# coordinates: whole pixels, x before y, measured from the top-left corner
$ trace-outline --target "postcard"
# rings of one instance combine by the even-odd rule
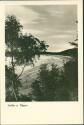
[[[82,0],[78,1],[79,0],[64,1],[60,0],[56,1],[37,1],[36,2],[32,1],[9,1],[1,2],[0,8],[1,12],[0,17],[0,47],[1,45],[0,53],[1,51],[0,58],[0,74],[1,106],[1,125],[14,125],[46,124],[83,124],[83,13]]]

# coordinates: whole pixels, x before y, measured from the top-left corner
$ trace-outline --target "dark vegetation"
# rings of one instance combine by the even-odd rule
[[[30,34],[28,36],[27,34],[23,35],[22,32],[23,27],[16,18],[15,16],[9,16],[6,18],[5,25],[5,35],[6,51],[6,57],[9,56],[10,56],[11,60],[11,64],[10,67],[6,66],[6,100],[9,101],[18,101],[18,82],[20,82],[20,80],[19,80],[24,70],[25,66],[31,64],[31,62],[34,66],[33,61],[34,60],[36,56],[40,57],[40,53],[43,52],[45,52],[47,49],[48,45],[45,44],[45,41],[41,41],[37,38]],[[15,73],[16,69],[17,64],[18,65],[23,65],[23,67],[21,73],[18,75]],[[11,92],[12,90],[12,94]]]
[[[73,46],[75,47],[73,49],[69,49],[61,52],[44,52],[41,54],[50,55],[58,55],[71,56],[72,58],[71,60],[65,63],[64,64],[63,69],[61,70],[55,65],[54,64],[51,66],[51,70],[48,69],[48,65],[45,64],[41,66],[38,74],[38,78],[32,83],[33,92],[32,90],[33,95],[32,93],[33,97],[32,95],[33,100],[40,101],[77,101],[78,99],[78,42],[77,44],[78,40],[78,34],[77,37],[74,41],[75,42],[68,42]]]
[[[46,52],[48,45],[45,44],[45,41],[41,41],[37,38],[30,34],[28,36],[27,34],[23,35],[21,30],[22,30],[23,27],[16,18],[15,16],[9,16],[6,18],[5,25],[5,36],[6,50],[6,54],[5,52],[6,57],[10,56],[11,60],[11,62],[10,66],[5,65],[6,86],[5,84],[6,92],[6,101],[33,101],[31,100],[40,101],[77,101],[78,99],[78,56],[77,52],[78,52],[77,44],[74,42],[70,42],[70,44],[76,46],[72,49],[66,50],[62,52],[56,53],[55,51],[54,53],[50,52]],[[33,62],[36,56],[40,57],[41,53],[42,54],[48,55],[46,54],[55,55],[65,55],[73,57],[71,58],[73,59],[65,63],[64,64],[63,69],[60,70],[57,66],[58,65],[52,64],[50,70],[47,64],[41,65],[41,67],[40,67],[37,79],[31,84],[32,89],[32,93],[31,93],[27,95],[23,95],[19,93],[19,88],[22,87],[21,81],[21,77],[24,71],[24,69],[27,65],[32,64],[33,64],[34,67],[34,63]],[[16,66],[24,65],[20,74],[16,74]]]
[[[72,48],[74,49],[70,49],[59,52],[43,52],[40,54],[45,55],[61,55],[68,56],[77,57],[78,53],[78,52],[77,48]]]
[[[33,94],[32,98],[37,101],[77,101],[78,99],[78,68],[77,68],[78,66],[77,61],[73,60],[74,61],[70,61],[65,64],[64,65],[63,70],[59,71],[61,70],[55,65],[54,64],[51,66],[51,70],[49,70],[47,65],[46,64],[42,65],[40,69],[38,74],[38,78],[32,83],[33,93]]]

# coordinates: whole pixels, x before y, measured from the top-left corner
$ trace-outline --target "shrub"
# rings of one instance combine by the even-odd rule
[[[65,64],[64,65],[63,70],[61,70],[57,67],[58,66],[53,64],[51,67],[51,69],[49,69],[47,64],[45,64],[41,65],[38,75],[37,79],[32,83],[32,96],[33,100],[40,101],[77,101],[78,99],[78,70],[77,66],[78,68],[77,60],[72,60],[70,61]]]

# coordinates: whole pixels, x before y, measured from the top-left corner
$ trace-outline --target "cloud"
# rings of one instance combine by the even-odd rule
[[[49,50],[53,51],[60,50],[59,48],[62,50],[68,47],[72,47],[69,44],[67,45],[68,42],[74,40],[77,34],[76,35],[77,28],[77,24],[75,23],[77,19],[77,6],[75,5],[29,5],[19,6],[15,6],[11,5],[13,6],[6,6],[6,15],[10,14],[10,15],[14,14],[19,19],[21,23],[24,27],[23,33],[24,32],[30,33],[34,35],[40,39],[43,40],[47,41],[47,44],[51,45],[50,46]],[[60,47],[58,47],[59,45]]]
[[[32,33],[34,35],[38,35],[36,34],[40,35],[44,33],[43,31],[32,29],[23,29],[23,34],[28,33]]]
[[[24,6],[17,6],[13,5],[15,6],[6,6],[6,16],[9,15],[16,15],[16,16],[24,26],[26,23],[28,24],[32,23],[30,24],[35,23],[34,20],[38,18],[38,13],[34,12],[32,9],[23,7]]]
[[[60,35],[52,35],[51,38],[58,38],[62,39],[65,38],[70,37],[70,33],[69,35],[65,34],[67,35],[63,34],[58,34]]]

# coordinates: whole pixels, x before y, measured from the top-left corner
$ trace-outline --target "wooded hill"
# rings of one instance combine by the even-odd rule
[[[58,55],[71,56],[77,56],[78,54],[78,49],[76,48],[72,48],[74,49],[70,49],[59,52],[46,52],[40,53],[43,55]]]

